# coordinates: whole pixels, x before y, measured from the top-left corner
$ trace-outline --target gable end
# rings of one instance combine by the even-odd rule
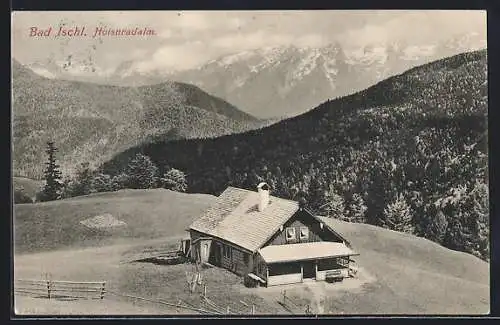
[[[346,239],[324,223],[321,219],[315,217],[312,213],[305,209],[300,209],[291,216],[277,229],[273,233],[260,248],[271,245],[279,245],[299,243],[310,242],[318,242],[322,241],[329,242],[343,242],[349,245]]]

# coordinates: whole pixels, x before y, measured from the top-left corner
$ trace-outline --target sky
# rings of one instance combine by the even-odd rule
[[[258,48],[284,46],[317,47],[337,41],[346,49],[369,44],[405,41],[415,45],[438,42],[455,34],[471,32],[486,36],[486,11],[408,11],[323,10],[319,11],[157,11],[60,12],[16,12],[12,14],[12,56],[22,64],[51,61],[62,62],[70,55],[76,60],[90,59],[100,70],[110,72],[124,62],[133,61],[137,70],[147,71],[157,69],[179,70],[192,68],[224,55]],[[61,25],[68,27],[85,26],[88,33],[87,37],[60,38],[54,37],[30,37],[30,28],[46,29],[52,26],[54,34]],[[149,28],[155,30],[156,35],[136,36],[92,37],[93,31],[99,26],[110,28]]]

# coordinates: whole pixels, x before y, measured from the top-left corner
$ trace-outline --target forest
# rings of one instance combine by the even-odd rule
[[[185,175],[187,192],[219,194],[229,185],[253,190],[261,180],[268,183],[274,196],[301,201],[315,213],[354,222],[368,223],[424,237],[451,249],[467,252],[489,261],[489,229],[487,60],[486,50],[461,54],[417,67],[383,81],[365,90],[349,96],[327,101],[304,114],[261,129],[209,139],[192,139],[166,142],[161,140],[143,144],[123,152],[101,166],[99,173],[113,179],[127,173],[131,161],[137,161],[137,157],[146,157],[151,161],[157,175],[164,175],[174,168]]]

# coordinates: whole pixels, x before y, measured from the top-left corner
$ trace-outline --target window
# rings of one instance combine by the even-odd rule
[[[295,228],[291,227],[290,228],[286,228],[286,240],[288,241],[295,240],[296,238]]]
[[[231,258],[231,248],[229,246],[225,245],[223,245],[223,256],[226,258]]]
[[[309,229],[306,227],[300,227],[300,232],[299,236],[301,240],[307,240],[309,237]]]

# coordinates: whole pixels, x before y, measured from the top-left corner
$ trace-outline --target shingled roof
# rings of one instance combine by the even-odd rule
[[[201,217],[193,222],[189,228],[202,233],[225,240],[253,252],[258,250],[299,208],[298,202],[293,201],[270,196],[269,205],[262,211],[258,211],[259,193],[251,191],[232,187],[228,187],[217,199],[214,205],[209,208]]]

